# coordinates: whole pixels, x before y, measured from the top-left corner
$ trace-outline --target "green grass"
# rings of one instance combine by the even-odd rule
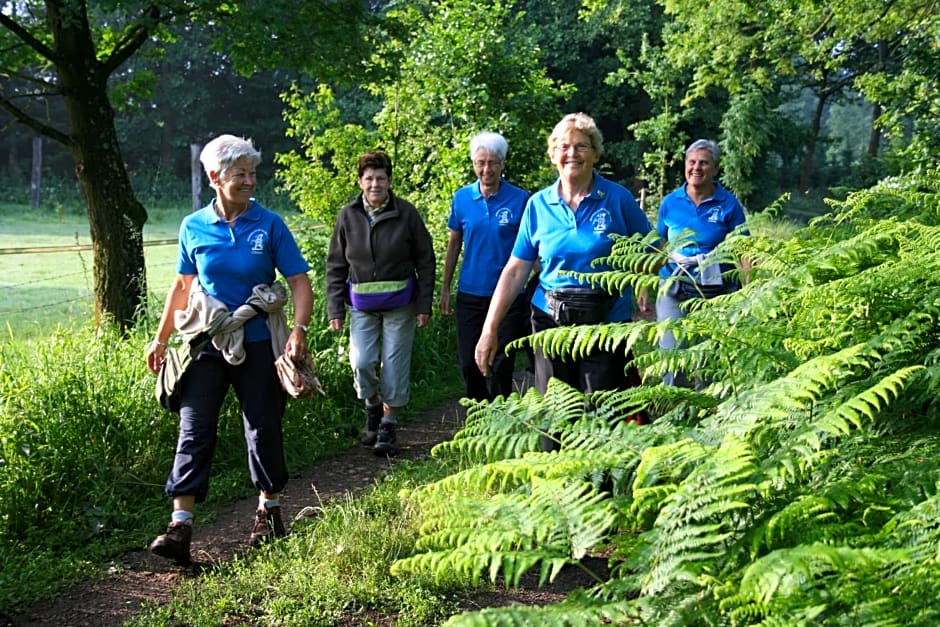
[[[85,323],[93,317],[93,252],[89,249],[63,252],[11,251],[42,247],[91,246],[87,215],[77,210],[63,211],[33,210],[21,205],[0,204],[0,280],[0,318],[3,322],[2,337],[14,340],[28,340],[46,335],[59,327],[72,329]],[[180,220],[186,214],[186,210],[159,209],[150,211],[150,219],[144,228],[145,254],[149,292],[161,301],[174,275],[177,250],[175,244],[148,245],[147,242],[164,241],[176,237]]]
[[[431,460],[416,462],[401,461],[363,497],[338,499],[310,517],[295,521],[289,538],[220,568],[211,575],[184,583],[168,605],[152,606],[129,624],[140,626],[179,624],[193,625],[260,624],[320,625],[346,624],[354,616],[361,625],[381,617],[396,616],[396,625],[439,625],[457,610],[458,593],[470,584],[456,579],[436,581],[425,578],[402,579],[391,576],[390,564],[413,551],[418,534],[419,516],[399,499],[400,491],[441,478],[451,471],[439,462]]]

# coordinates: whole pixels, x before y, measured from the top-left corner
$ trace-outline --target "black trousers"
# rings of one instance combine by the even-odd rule
[[[640,384],[640,376],[633,366],[628,370],[627,365],[631,358],[629,354],[609,352],[596,348],[584,357],[576,359],[566,356],[548,358],[541,349],[535,348],[534,381],[537,390],[542,394],[546,392],[549,379],[554,378],[561,380],[579,391],[590,393],[601,390],[626,389]],[[531,310],[533,332],[559,327],[550,315],[533,306]],[[559,449],[557,439],[542,435],[542,450],[547,451]]]
[[[508,355],[504,354],[506,345],[513,341],[530,333],[528,317],[528,300],[525,294],[520,294],[511,305],[499,327],[497,352],[489,379],[481,374],[475,360],[475,348],[481,334],[491,299],[458,292],[456,302],[456,329],[458,349],[458,361],[466,386],[466,397],[476,400],[491,400],[499,395],[508,396],[513,390],[513,373],[515,365],[515,351]]]
[[[242,364],[230,365],[212,345],[202,351],[190,367],[181,383],[180,431],[173,467],[166,481],[165,491],[168,496],[194,496],[197,503],[204,501],[208,492],[212,460],[216,446],[219,414],[229,386],[233,387],[241,407],[250,476],[255,487],[269,493],[281,492],[288,479],[283,447],[282,420],[286,404],[286,395],[277,377],[270,340],[245,343],[246,358]]]

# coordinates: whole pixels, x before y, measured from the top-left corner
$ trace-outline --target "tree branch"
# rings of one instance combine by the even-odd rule
[[[102,69],[108,77],[129,58],[135,54],[147,41],[161,20],[161,13],[157,6],[151,5],[145,12],[145,17],[127,30],[108,57],[102,64]],[[173,15],[169,12],[168,17]]]
[[[75,147],[74,139],[69,135],[34,118],[15,105],[6,97],[0,96],[0,108],[8,112],[16,120],[40,134],[56,141],[62,144],[69,149]]]
[[[0,25],[8,30],[35,51],[41,56],[55,63],[57,59],[56,52],[34,37],[29,31],[25,29],[15,20],[0,10]]]

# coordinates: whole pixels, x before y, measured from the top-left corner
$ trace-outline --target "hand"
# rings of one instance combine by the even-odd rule
[[[638,290],[636,297],[637,305],[641,312],[645,314],[650,313],[651,310],[649,302],[649,295],[647,290],[644,288]]]
[[[148,368],[155,374],[159,373],[161,367],[165,359],[166,344],[158,341],[159,340],[154,340],[148,347],[146,356]]]
[[[290,360],[296,363],[300,363],[306,358],[308,351],[306,333],[300,327],[295,327],[288,338],[284,348],[284,352]]]
[[[423,327],[427,324],[430,319],[430,314],[418,314],[416,317],[418,328]]]
[[[330,319],[329,324],[330,329],[334,331],[338,331],[342,330],[344,323],[343,319],[339,318],[335,319]]]
[[[488,375],[490,367],[495,359],[496,347],[496,339],[492,333],[484,331],[481,335],[475,349],[475,360],[479,370],[484,376]]]
[[[445,316],[449,316],[453,315],[450,305],[450,288],[442,285],[440,296],[439,306],[441,313]]]

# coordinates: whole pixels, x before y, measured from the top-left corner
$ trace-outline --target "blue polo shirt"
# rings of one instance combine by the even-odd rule
[[[674,241],[691,231],[692,235],[692,242],[677,251],[684,255],[691,256],[709,253],[736,228],[745,222],[744,210],[737,198],[719,183],[715,181],[716,189],[714,194],[700,203],[697,208],[687,193],[687,183],[667,195],[660,205],[657,223],[657,231],[661,238]],[[675,264],[670,263],[661,268],[660,275],[667,278],[675,268]]]
[[[451,205],[451,211],[447,224],[448,228],[461,234],[463,238],[463,260],[458,281],[458,291],[480,297],[492,296],[502,270],[511,254],[528,197],[528,192],[502,179],[498,191],[487,199],[482,193],[479,180],[463,187],[454,194]]]
[[[607,179],[595,172],[593,190],[580,204],[574,213],[559,195],[560,181],[534,194],[528,202],[513,250],[512,256],[528,261],[541,260],[539,284],[532,297],[532,304],[547,313],[545,291],[565,287],[583,286],[574,277],[561,275],[563,271],[587,273],[610,269],[604,266],[591,267],[595,259],[609,255],[613,245],[612,234],[627,236],[637,233],[645,235],[652,229],[649,221],[631,193],[624,187]],[[617,299],[608,316],[607,321],[621,321],[630,319],[633,313],[632,290],[628,289]]]
[[[233,229],[214,210],[214,200],[205,207],[185,217],[180,228],[177,273],[185,275],[195,275],[207,293],[221,301],[232,311],[246,302],[256,285],[274,283],[276,270],[286,277],[309,271],[309,266],[303,257],[291,233],[281,217],[252,200],[248,210],[236,222]],[[263,314],[247,321],[244,327],[246,342],[259,341],[271,338]]]

